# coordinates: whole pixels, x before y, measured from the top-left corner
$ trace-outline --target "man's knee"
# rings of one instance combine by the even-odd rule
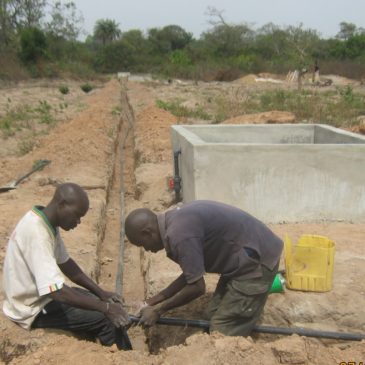
[[[102,345],[106,346],[110,346],[114,344],[115,343],[116,333],[116,328],[110,320],[102,313],[98,312],[98,316],[99,318],[97,327],[95,330],[95,335],[99,340]]]
[[[213,315],[210,322],[210,331],[217,331],[229,336],[248,336],[259,319],[265,304],[267,296],[264,292],[263,294],[234,296],[235,300],[229,295],[223,301],[216,312]]]
[[[211,325],[209,329],[209,333],[218,332],[226,336],[239,336],[246,337],[250,336],[254,326],[250,325],[241,326],[237,326],[237,324],[232,324],[234,325],[229,326]]]
[[[228,336],[249,336],[258,320],[258,316],[254,316],[250,317],[230,318],[225,320],[222,318],[212,318],[210,322],[210,326],[209,331],[210,333],[216,331]]]

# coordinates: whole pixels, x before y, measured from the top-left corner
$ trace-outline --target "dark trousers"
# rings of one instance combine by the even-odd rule
[[[108,318],[101,312],[82,309],[70,306],[70,305],[54,301],[49,302],[41,313],[37,316],[32,325],[32,328],[48,328],[66,330],[71,331],[75,333],[88,335],[95,339],[98,338],[101,344],[105,346],[117,345],[118,349],[131,350],[132,348],[127,332],[124,328],[116,328]],[[87,295],[91,295],[90,293],[86,291]]]
[[[273,281],[277,272],[279,264],[272,271],[262,266],[263,275],[259,278],[247,279],[243,277],[237,277],[230,279],[220,278],[211,302],[209,303],[208,314],[210,318],[210,331],[218,331],[226,335],[235,336],[248,336],[257,322],[263,310]]]

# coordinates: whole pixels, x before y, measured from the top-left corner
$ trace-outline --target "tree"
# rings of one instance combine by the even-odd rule
[[[202,39],[205,43],[208,48],[217,56],[222,57],[227,57],[238,56],[243,52],[248,50],[252,46],[253,32],[247,25],[243,24],[239,25],[229,25],[225,23],[223,24],[219,24],[209,31],[202,34]]]
[[[49,32],[53,37],[58,38],[62,38],[71,41],[75,41],[82,31],[83,18],[82,14],[78,11],[74,2],[70,1],[64,3],[60,1],[55,1],[52,5],[50,13],[51,20],[46,24]]]
[[[271,58],[280,58],[285,57],[285,52],[288,46],[287,34],[284,30],[277,26],[272,23],[268,23],[259,29],[256,36],[256,48],[260,55],[266,59]]]
[[[22,61],[26,64],[35,63],[42,57],[46,56],[47,43],[45,34],[39,29],[34,27],[24,28],[20,33],[20,47],[21,45],[20,53],[20,57]]]
[[[15,34],[18,31],[23,28],[40,27],[41,21],[45,14],[46,0],[0,0],[0,44],[8,45],[11,39]]]
[[[11,6],[11,1],[7,0],[0,0],[0,47],[3,45],[8,45],[10,41],[11,35],[14,29],[13,22],[13,17],[14,15],[12,11],[13,10]]]
[[[214,27],[220,25],[228,25],[225,20],[223,16],[224,10],[219,10],[216,8],[212,6],[208,6],[205,14],[211,18],[208,21],[208,23]],[[213,18],[217,18],[216,20]]]
[[[183,49],[192,39],[192,33],[190,33],[186,32],[183,28],[177,25],[170,25],[163,27],[160,34],[161,39],[170,44],[170,48],[172,51],[179,50]]]
[[[336,38],[343,40],[346,40],[353,36],[357,33],[357,28],[355,24],[346,22],[341,22],[340,25],[340,31],[337,33]]]
[[[254,33],[248,24],[230,24],[223,18],[223,10],[219,10],[214,7],[208,7],[206,13],[210,18],[207,22],[213,26],[210,30],[202,34],[201,38],[206,45],[216,56],[231,57],[239,56],[242,52],[247,50],[252,44]]]
[[[114,21],[115,20],[107,19],[101,19],[96,22],[94,29],[94,39],[101,42],[103,46],[104,46],[120,38],[121,34],[121,30],[119,28],[119,24]]]
[[[132,29],[122,34],[121,38],[119,40],[112,42],[99,50],[96,58],[95,65],[98,70],[105,72],[125,71],[142,72],[146,70],[144,68],[147,63],[150,68],[152,62],[147,41],[140,30]]]
[[[18,1],[19,6],[18,27],[23,27],[27,28],[34,27],[38,27],[41,25],[41,21],[45,15],[46,0],[24,0],[22,1]]]
[[[348,39],[345,43],[345,53],[346,57],[350,59],[354,59],[361,56],[365,54],[365,34],[356,34]]]
[[[162,28],[153,28],[149,29],[148,34],[148,39],[154,51],[163,54],[167,54],[176,50],[180,50],[184,48],[191,42],[193,37],[191,33],[186,32],[183,28],[177,25],[169,25]]]
[[[298,68],[304,68],[308,67],[308,64],[312,64],[313,60],[313,56],[316,54],[319,47],[320,38],[316,30],[308,29],[303,29],[303,25],[301,23],[298,27],[290,26],[285,29],[287,36],[288,48],[286,53],[289,58],[293,60],[296,64]]]

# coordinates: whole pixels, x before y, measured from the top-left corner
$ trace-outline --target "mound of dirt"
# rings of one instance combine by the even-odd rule
[[[170,113],[164,110],[158,108],[153,105],[151,105],[146,108],[137,116],[135,129],[138,130],[138,134],[135,140],[137,154],[141,161],[142,162],[156,162],[169,161],[171,158],[170,126],[177,123],[177,118]]]
[[[336,75],[325,75],[321,75],[321,80],[323,76],[323,78],[332,80],[333,85],[343,86],[350,85],[354,85],[359,83],[358,81],[344,77]]]
[[[250,85],[255,84],[261,81],[262,82],[266,81],[268,82],[277,83],[281,83],[284,81],[284,77],[280,75],[273,74],[267,73],[260,73],[257,75],[253,74],[249,74],[242,77],[234,81],[236,83]]]
[[[13,360],[10,364],[14,365],[19,364],[35,365],[44,364],[63,365],[72,363],[82,365],[87,365],[91,363],[108,365],[121,364],[129,365],[136,364],[154,365],[159,364],[180,365],[193,364],[197,365],[214,364],[246,365],[257,364],[277,365],[282,364],[310,364],[314,365],[331,364],[337,364],[343,361],[362,361],[365,356],[365,342],[363,341],[349,348],[344,344],[326,348],[318,340],[300,337],[296,335],[263,344],[256,343],[251,338],[235,337],[226,337],[217,333],[212,335],[199,334],[189,337],[184,345],[172,346],[163,350],[157,355],[151,355],[137,351],[119,352],[115,347],[105,348],[93,343],[73,339],[65,335],[59,335],[57,345],[51,351],[46,346],[34,352]]]
[[[259,113],[250,114],[242,115],[231,118],[224,121],[223,124],[274,124],[295,123],[296,119],[295,115],[290,112],[278,111],[274,111]]]
[[[281,80],[285,80],[285,75],[275,74],[264,72],[263,73],[259,73],[258,76],[258,77],[263,78],[272,79]]]
[[[255,84],[256,82],[257,75],[253,74],[248,74],[234,81],[235,83],[246,84]]]

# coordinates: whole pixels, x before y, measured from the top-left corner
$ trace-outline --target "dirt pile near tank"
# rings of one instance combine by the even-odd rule
[[[280,111],[273,111],[243,115],[242,115],[231,118],[224,121],[223,124],[278,124],[293,123],[297,120],[294,114],[290,112]]]
[[[177,123],[177,118],[168,112],[152,105],[149,106],[137,115],[136,124],[135,128],[137,133],[135,141],[137,154],[141,155],[140,157],[143,162],[150,162],[155,163],[167,161],[170,161],[171,155],[170,126]]]

